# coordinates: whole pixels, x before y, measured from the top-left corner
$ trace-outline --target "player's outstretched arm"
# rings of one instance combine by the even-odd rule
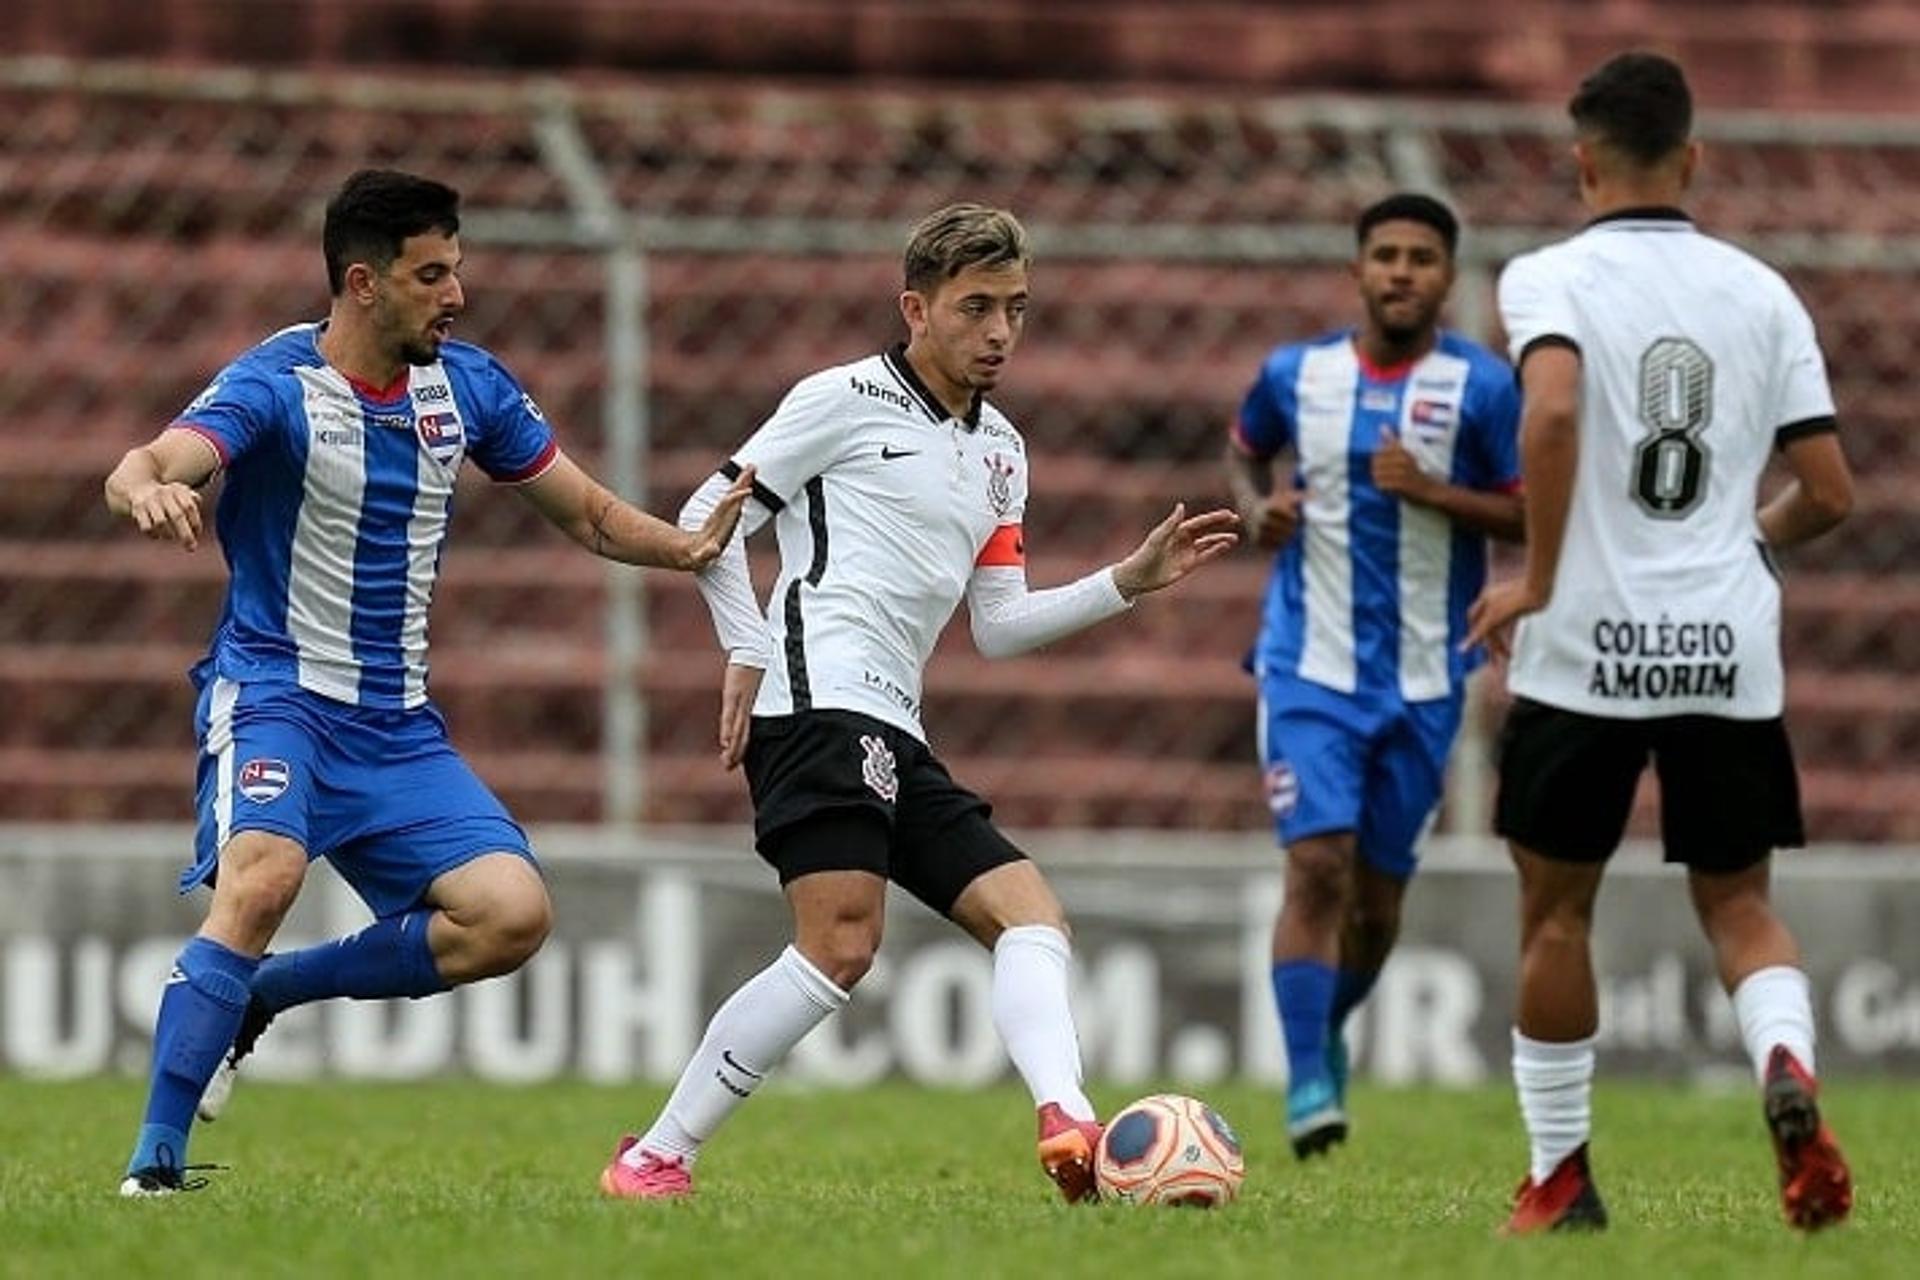
[[[197,548],[202,522],[199,488],[217,471],[221,459],[211,443],[195,431],[172,426],[150,443],[131,449],[109,475],[104,484],[105,503],[115,516],[130,518],[147,537],[179,543],[187,552]]]
[[[1188,517],[1184,503],[1178,503],[1166,519],[1153,529],[1135,551],[1114,566],[1113,577],[1116,587],[1127,600],[1174,585],[1201,566],[1225,554],[1237,544],[1240,516],[1223,508]]]
[[[731,538],[752,485],[752,469],[745,471],[721,497],[700,528],[685,531],[618,498],[562,453],[542,475],[520,486],[520,491],[539,512],[574,541],[598,556],[625,563],[697,572],[713,561]]]

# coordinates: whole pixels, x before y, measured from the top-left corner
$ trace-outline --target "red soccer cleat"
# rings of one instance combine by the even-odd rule
[[[1790,1226],[1810,1231],[1839,1223],[1848,1216],[1853,1199],[1849,1167],[1830,1130],[1822,1122],[1816,1102],[1818,1083],[1785,1046],[1775,1046],[1769,1055],[1763,1093],[1765,1115],[1774,1147],[1779,1170],[1783,1211]]]
[[[1553,1231],[1597,1230],[1607,1227],[1607,1214],[1589,1171],[1587,1145],[1583,1144],[1559,1163],[1544,1182],[1537,1183],[1529,1176],[1518,1189],[1512,1214],[1499,1233],[1506,1236],[1535,1234]]]
[[[694,1194],[690,1170],[683,1159],[658,1155],[650,1151],[642,1151],[638,1166],[627,1163],[624,1157],[640,1141],[636,1135],[626,1135],[621,1139],[613,1159],[600,1175],[600,1187],[605,1194],[618,1198],[642,1200],[665,1200],[685,1198]]]
[[[1043,1168],[1070,1204],[1097,1199],[1094,1172],[1094,1157],[1104,1129],[1097,1121],[1072,1119],[1055,1103],[1047,1103],[1038,1109],[1038,1155]]]

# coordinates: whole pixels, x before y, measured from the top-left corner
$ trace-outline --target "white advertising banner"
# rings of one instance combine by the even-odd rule
[[[752,854],[744,831],[535,831],[556,903],[556,928],[541,954],[519,974],[424,1000],[313,1005],[284,1015],[264,1038],[249,1071],[260,1078],[418,1078],[453,1072],[499,1081],[671,1079],[695,1044],[709,1011],[787,941],[786,911],[771,871]],[[1033,836],[1026,844],[1049,873],[1075,924],[1078,1014],[1089,1077],[1117,1084],[1169,1077],[1199,1085],[1229,1076],[1278,1081],[1285,1070],[1269,989],[1268,939],[1281,892],[1280,857],[1261,838],[1134,833]],[[0,1072],[58,1077],[144,1070],[157,995],[183,938],[197,926],[205,901],[172,890],[191,835],[183,828],[0,827]],[[1504,1076],[1514,987],[1515,883],[1496,845],[1435,841],[1410,891],[1401,944],[1372,998],[1350,1025],[1358,1074],[1383,1082],[1471,1083]],[[1815,994],[1825,1072],[1920,1073],[1920,853],[1872,848],[1785,854],[1778,862],[1775,898],[1803,944]],[[949,1087],[989,1083],[1010,1071],[990,1023],[988,954],[955,929],[896,894],[881,959],[846,1011],[799,1046],[789,1078],[852,1085],[891,1075]],[[1689,907],[1683,878],[1647,850],[1622,853],[1602,894],[1596,930],[1605,1070],[1675,1077],[1744,1072],[1736,1028]],[[276,949],[319,941],[362,925],[367,912],[331,872],[317,867]]]

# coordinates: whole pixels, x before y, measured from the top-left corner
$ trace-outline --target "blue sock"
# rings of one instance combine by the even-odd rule
[[[370,999],[425,996],[449,989],[437,970],[427,937],[427,926],[434,910],[424,909],[380,920],[351,935],[301,950],[267,956],[252,979],[252,992],[272,1013],[317,1000],[339,997]]]
[[[1335,1031],[1343,1027],[1348,1016],[1367,998],[1380,976],[1380,969],[1355,970],[1343,967],[1338,970],[1330,1011],[1329,1024]]]
[[[1335,970],[1330,966],[1312,960],[1293,960],[1274,963],[1271,973],[1276,1003],[1284,1035],[1291,1088],[1311,1079],[1326,1079],[1327,1069],[1324,1055],[1336,982]]]
[[[260,962],[204,937],[191,938],[179,955],[162,997],[155,1028],[148,1107],[127,1172],[158,1165],[179,1168],[185,1164],[188,1133],[200,1097],[237,1033],[248,998],[248,983]]]

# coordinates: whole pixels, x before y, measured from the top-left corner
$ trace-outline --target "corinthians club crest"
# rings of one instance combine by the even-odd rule
[[[898,793],[896,758],[884,740],[876,735],[861,735],[860,744],[866,753],[862,765],[862,777],[865,784],[884,801],[893,803]]]
[[[1000,454],[995,452],[984,460],[988,471],[988,498],[995,515],[1006,516],[1012,502],[1011,481],[1013,465]]]

